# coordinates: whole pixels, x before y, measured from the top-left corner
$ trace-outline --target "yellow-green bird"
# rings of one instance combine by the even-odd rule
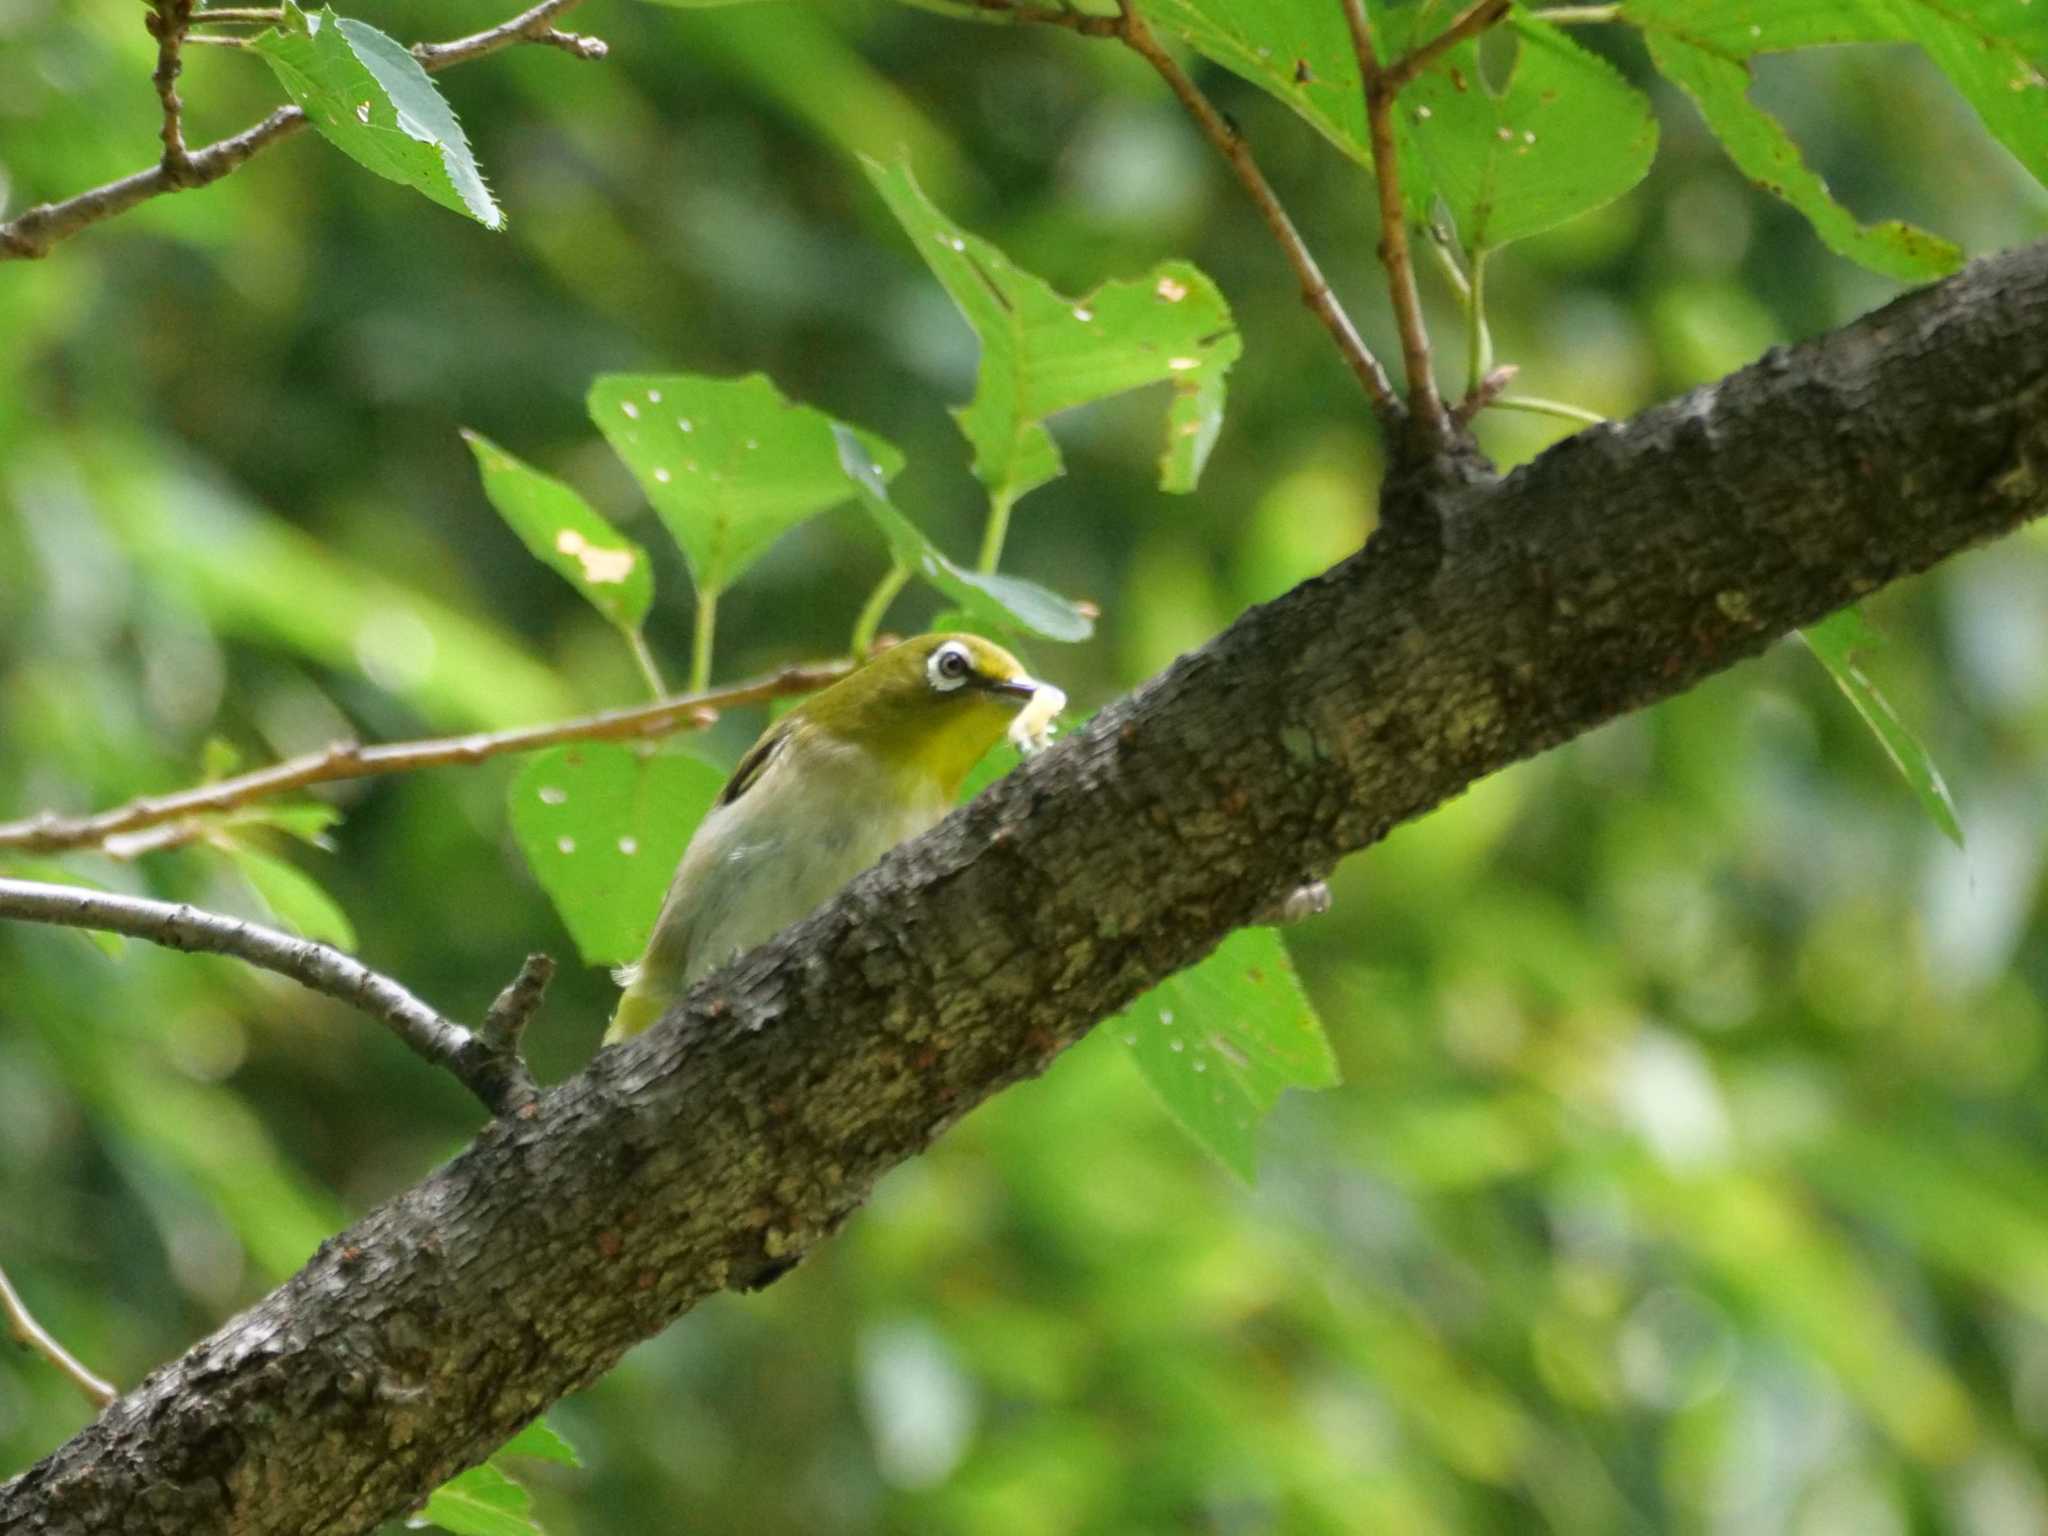
[[[934,826],[952,806],[969,771],[1006,731],[1024,751],[1043,745],[1065,697],[1058,689],[1032,678],[1006,649],[972,634],[931,634],[900,643],[791,711],[751,747],[684,851],[641,960],[617,973],[625,990],[605,1038],[610,1043],[644,1031],[695,979],[810,913],[894,846]]]

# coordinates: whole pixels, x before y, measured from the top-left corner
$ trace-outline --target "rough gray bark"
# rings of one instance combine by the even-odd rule
[[[867,876],[820,914],[698,989],[664,1026],[615,1051],[331,1242],[287,1285],[117,1401],[94,1426],[0,1491],[0,1532],[357,1532],[400,1510],[709,1294],[768,1282],[844,1222],[879,1177],[1001,1086],[1031,1073],[1147,985],[1194,960],[1292,886],[1489,773],[1758,652],[1789,629],[2048,510],[2048,245],[1989,261],[1848,328],[1620,425],[1585,433],[1501,482],[1401,486],[1396,534],[1241,621]]]

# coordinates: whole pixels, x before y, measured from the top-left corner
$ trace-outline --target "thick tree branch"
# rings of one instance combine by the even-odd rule
[[[21,1533],[358,1532],[395,1513],[710,1294],[769,1282],[843,1224],[879,1178],[1000,1087],[1033,1073],[1105,1016],[1309,878],[1490,772],[1695,684],[1850,600],[2048,512],[2048,245],[1991,260],[1847,328],[1616,426],[1590,429],[1505,479],[1445,490],[1440,545],[1384,540],[1239,622],[865,876],[816,916],[702,984],[659,1026],[543,1096],[532,1119],[496,1120],[461,1157],[333,1240],[287,1285],[111,1405],[96,1424],[0,1491],[0,1529]]]
[[[176,95],[169,83],[176,75],[177,51],[170,48],[168,67],[161,46],[156,81],[165,106],[165,156],[156,166],[56,203],[37,204],[0,226],[0,260],[42,258],[60,241],[157,196],[206,185],[234,171],[257,151],[308,126],[305,114],[296,106],[281,108],[248,129],[196,151],[184,151]],[[412,51],[429,72],[465,63],[519,42],[534,41],[562,47],[585,58],[603,58],[603,43],[556,32],[551,22],[582,0],[543,0],[494,28],[445,43],[417,45]],[[175,136],[179,154],[171,154]],[[193,21],[208,19],[202,11]]]
[[[366,747],[350,740],[240,775],[164,795],[144,797],[92,815],[68,817],[48,812],[0,826],[0,850],[45,853],[92,847],[127,856],[178,845],[204,830],[193,819],[236,810],[269,798],[323,783],[419,771],[431,767],[474,764],[495,756],[532,751],[575,741],[651,739],[712,724],[722,710],[815,691],[844,676],[851,663],[829,662],[790,668],[742,684],[537,726]],[[173,824],[177,833],[113,846],[113,840]]]
[[[529,1106],[538,1092],[517,1048],[520,1033],[552,974],[552,961],[533,956],[493,1006],[484,1032],[478,1035],[445,1018],[402,985],[332,947],[237,918],[192,907],[64,885],[0,878],[0,918],[91,929],[126,935],[182,951],[223,954],[291,978],[310,989],[344,1002],[381,1021],[417,1055],[457,1077],[495,1116],[518,1112]]]

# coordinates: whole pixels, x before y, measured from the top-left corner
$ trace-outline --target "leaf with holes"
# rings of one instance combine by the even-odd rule
[[[1361,164],[1371,164],[1370,139],[1355,51],[1340,5],[1322,0],[1146,0],[1142,10],[1157,26],[1176,35],[1200,53],[1271,94],[1305,120],[1343,153]],[[1375,0],[1374,12],[1384,7]]]
[[[1648,170],[1657,144],[1657,127],[1648,100],[1605,61],[1575,44],[1557,28],[1519,20],[1511,28],[1518,44],[1512,71],[1498,92],[1483,75],[1476,42],[1450,49],[1406,87],[1397,104],[1410,209],[1421,214],[1439,197],[1448,207],[1467,250],[1490,249],[1541,232],[1611,201],[1634,186]]]
[[[1256,1176],[1256,1126],[1287,1087],[1326,1088],[1339,1082],[1336,1064],[1318,1016],[1304,993],[1280,936],[1269,928],[1247,928],[1231,934],[1207,959],[1153,988],[1110,1025],[1128,1045],[1139,1070],[1178,1122],[1201,1144],[1248,1182]]]
[[[1058,412],[1164,381],[1173,388],[1160,467],[1161,488],[1175,493],[1193,490],[1220,428],[1227,371],[1243,350],[1226,302],[1209,278],[1185,262],[1163,262],[1142,278],[1104,283],[1080,299],[1064,298],[1039,278],[1017,267],[994,245],[954,225],[930,202],[902,162],[887,166],[863,159],[867,175],[981,341],[981,357],[974,398],[953,414],[975,450],[974,471],[995,503],[1006,505],[1063,472],[1060,456],[1044,422]]]
[[[1641,28],[1656,67],[1690,96],[1731,158],[1755,184],[1795,206],[1831,249],[1888,276],[1910,281],[1942,275],[1961,264],[1961,251],[1943,239],[1898,221],[1862,225],[1830,195],[1824,182],[1804,162],[1781,126],[1748,99],[1753,59],[1763,54],[1845,43],[1916,43],[1964,95],[1991,133],[2039,180],[2048,181],[2048,77],[2034,61],[2048,50],[2048,24],[2030,0],[1975,0],[1964,6],[1941,0],[1808,0],[1793,6],[1778,0],[1630,0],[1618,18]]]
[[[587,963],[620,965],[639,957],[671,877],[692,832],[715,801],[727,775],[708,764],[687,756],[651,755],[618,744],[592,743],[554,748],[528,759],[507,793],[510,822],[523,855],[556,908]]]
[[[535,557],[558,572],[615,627],[629,633],[638,631],[651,604],[654,589],[646,551],[619,533],[571,487],[534,469],[480,434],[465,429],[461,434],[475,457],[487,499]]]
[[[379,175],[410,186],[444,206],[467,215],[495,231],[505,220],[485,183],[460,124],[426,71],[407,49],[374,27],[323,9],[308,12],[285,0],[282,23],[252,38],[247,46],[262,56],[319,133],[348,156]]]
[[[788,399],[761,373],[730,379],[684,374],[612,374],[595,379],[588,396],[588,412],[613,448],[632,470],[652,506],[684,552],[700,591],[722,592],[787,531],[852,495],[839,463],[831,417]],[[867,453],[892,477],[902,466],[901,453],[876,436],[858,433]]]
[[[1965,843],[1957,811],[1948,787],[1926,748],[1903,722],[1887,698],[1862,670],[1857,660],[1882,648],[1883,640],[1853,605],[1800,632],[1803,640],[1841,688],[1901,775],[1929,818],[1959,849]]]
[[[1019,578],[970,571],[950,561],[889,499],[879,466],[869,458],[860,439],[848,429],[835,426],[845,478],[888,543],[894,557],[958,605],[980,626],[1002,631],[1017,628],[1057,641],[1081,641],[1093,634],[1092,620],[1071,602],[1041,586]]]

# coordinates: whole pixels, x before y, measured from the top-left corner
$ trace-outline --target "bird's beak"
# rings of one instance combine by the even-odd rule
[[[992,679],[984,681],[983,686],[987,691],[1026,700],[1033,698],[1042,685],[1029,678],[1015,678],[1013,679]]]

